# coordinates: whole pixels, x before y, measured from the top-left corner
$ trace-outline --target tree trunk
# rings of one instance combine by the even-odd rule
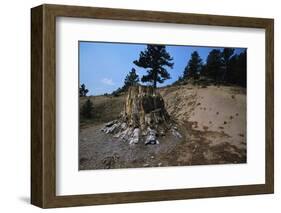
[[[154,80],[153,84],[153,88],[156,89],[157,85],[157,80]]]
[[[155,128],[156,125],[161,124],[165,124],[169,120],[169,116],[165,108],[164,100],[160,94],[156,92],[155,88],[142,86],[138,86],[136,87],[130,87],[128,93],[126,100],[124,113],[125,112],[124,116],[126,120],[128,125],[137,128],[141,128],[143,131],[146,127]]]
[[[124,110],[121,115],[119,119],[108,123],[105,126],[102,130],[106,133],[113,133],[116,137],[127,141],[131,144],[137,143],[141,140],[143,140],[145,144],[159,144],[158,137],[160,135],[164,135],[169,130],[178,137],[182,136],[175,130],[177,129],[175,125],[170,118],[165,108],[164,101],[162,97],[153,87],[141,86],[133,86],[129,88],[125,103]]]
[[[153,88],[156,89],[157,85],[157,70],[154,70],[154,75],[153,84]]]

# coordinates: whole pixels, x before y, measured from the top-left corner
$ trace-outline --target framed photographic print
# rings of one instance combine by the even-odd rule
[[[32,109],[31,174],[31,204],[44,208],[184,199],[273,193],[274,189],[274,47],[274,19],[191,14],[57,5],[42,5],[31,9],[31,55]]]

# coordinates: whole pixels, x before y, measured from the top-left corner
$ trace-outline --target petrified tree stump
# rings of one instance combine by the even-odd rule
[[[159,144],[158,136],[164,135],[167,130],[171,130],[172,134],[177,137],[181,137],[180,133],[178,133],[165,108],[164,101],[162,97],[153,87],[141,86],[133,86],[129,88],[125,103],[124,110],[121,115],[119,119],[110,122],[106,124],[102,131],[109,133],[114,134],[114,137],[127,141],[131,144],[135,144],[142,140],[143,140],[145,144]]]
[[[139,129],[144,130],[148,127],[153,128],[157,128],[157,125],[166,124],[169,119],[168,114],[165,109],[164,101],[160,94],[155,91],[152,87],[138,86],[134,87],[130,87],[128,93],[126,100],[124,112],[125,119],[127,120],[128,125]]]

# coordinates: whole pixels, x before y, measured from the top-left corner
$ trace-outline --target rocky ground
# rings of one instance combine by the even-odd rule
[[[166,109],[172,118],[177,124],[179,131],[184,136],[181,138],[176,138],[169,132],[158,138],[160,144],[156,145],[146,145],[141,142],[130,145],[127,143],[101,131],[106,122],[116,119],[124,108],[125,98],[125,94],[117,97],[107,96],[99,96],[91,97],[96,115],[92,120],[81,120],[80,124],[79,147],[79,169],[83,170],[92,169],[129,168],[171,166],[198,165],[236,163],[246,163],[246,93],[245,88],[225,86],[208,86],[206,89],[199,86],[193,86],[185,85],[162,88],[158,90],[164,99]],[[82,105],[86,98],[82,98],[79,103]]]

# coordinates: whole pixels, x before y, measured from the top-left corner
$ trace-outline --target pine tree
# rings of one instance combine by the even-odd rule
[[[82,84],[80,88],[79,89],[79,96],[81,97],[85,97],[86,95],[89,91],[88,88],[87,90],[85,84]]]
[[[139,76],[137,74],[135,69],[133,67],[132,69],[126,77],[124,81],[124,84],[123,89],[126,90],[131,86],[137,85],[139,81]]]
[[[238,65],[239,63],[239,72],[238,76],[239,76],[238,84],[241,86],[246,87],[247,85],[247,54],[246,49],[245,51],[239,54],[239,60]]]
[[[134,64],[140,67],[147,69],[147,75],[143,76],[141,80],[143,82],[149,82],[153,83],[153,87],[156,88],[157,86],[157,82],[162,83],[167,79],[170,79],[170,75],[168,72],[165,67],[172,68],[173,68],[173,63],[171,62],[173,59],[170,55],[166,50],[166,47],[163,45],[147,45],[147,49],[141,52],[139,56],[139,59],[134,61]]]
[[[185,79],[188,78],[198,79],[199,75],[202,70],[203,64],[202,60],[199,55],[197,51],[194,51],[191,55],[191,57],[189,61],[188,62],[187,66],[186,66],[184,71],[183,76]]]
[[[220,80],[222,71],[223,61],[221,51],[218,49],[213,49],[209,54],[207,58],[206,68],[205,71],[205,75],[210,78],[214,79],[216,81]]]
[[[231,57],[229,63],[229,67],[227,77],[226,79],[228,83],[236,84],[241,86],[246,87],[247,81],[247,55],[246,51],[244,51],[239,54],[236,54]]]
[[[227,73],[230,71],[230,64],[229,64],[231,56],[233,55],[235,49],[233,48],[224,48],[223,53],[222,51],[223,67],[222,80],[223,82],[226,78]]]

